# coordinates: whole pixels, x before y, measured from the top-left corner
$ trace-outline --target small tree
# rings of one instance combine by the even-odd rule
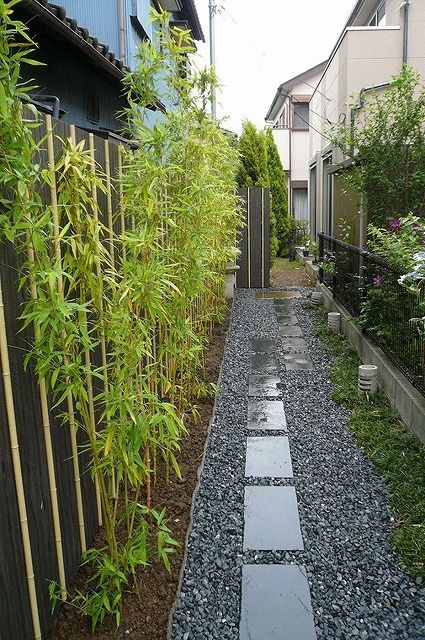
[[[277,255],[281,256],[286,254],[288,249],[288,237],[290,226],[290,220],[288,214],[288,204],[286,182],[286,178],[275,141],[273,137],[272,131],[269,127],[266,132],[267,150],[267,160],[271,197],[271,217],[274,218],[276,227],[277,249]]]
[[[269,186],[269,181],[267,161],[267,150],[266,139],[264,133],[258,131],[253,123],[246,120],[243,124],[243,129],[239,140],[240,164],[237,176],[238,185],[241,187],[265,187]]]
[[[333,143],[342,150],[346,156],[353,159],[353,164],[344,174],[347,181],[357,191],[364,194],[366,210],[370,220],[376,225],[383,225],[388,218],[405,215],[410,212],[420,216],[425,215],[425,88],[420,82],[419,75],[408,67],[404,67],[401,73],[392,79],[389,86],[383,94],[374,94],[365,105],[364,95],[358,105],[353,105],[354,120],[349,124],[340,124],[330,127],[330,137]]]

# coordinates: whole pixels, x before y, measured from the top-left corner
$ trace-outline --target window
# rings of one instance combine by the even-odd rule
[[[371,20],[369,22],[369,26],[385,26],[386,20],[385,2],[382,2],[372,16]]]
[[[309,130],[309,103],[293,102],[293,129],[298,130]]]
[[[289,112],[288,107],[286,104],[283,108],[283,109],[281,114],[272,128],[276,128],[281,129],[281,128],[285,129],[289,128]]]
[[[296,220],[308,222],[309,217],[308,214],[308,189],[293,189],[292,192],[293,216]]]
[[[86,117],[90,122],[95,123],[99,123],[100,117],[100,109],[99,100],[98,96],[94,93],[90,92],[85,92],[85,107]]]

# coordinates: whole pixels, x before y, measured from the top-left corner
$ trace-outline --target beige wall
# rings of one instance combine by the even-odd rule
[[[401,70],[403,49],[403,25],[404,11],[399,0],[386,0],[386,26],[377,28],[362,26],[379,2],[369,2],[353,27],[347,28],[342,35],[335,51],[311,98],[309,149],[309,162],[317,161],[316,217],[318,230],[323,229],[323,193],[322,156],[329,148],[329,141],[326,137],[328,122],[349,122],[351,115],[351,105],[358,102],[360,90],[368,86],[387,82]],[[409,12],[409,29],[408,64],[418,71],[425,82],[425,0],[412,0]],[[348,198],[341,192],[336,181],[334,187],[334,221],[336,225],[344,207],[350,217],[358,210],[358,202],[354,195]],[[344,161],[342,153],[337,150],[333,154],[333,164]]]
[[[272,131],[275,142],[278,149],[280,158],[285,171],[289,171],[290,164],[289,157],[289,152],[290,144],[289,146],[290,133],[289,129],[273,129]]]

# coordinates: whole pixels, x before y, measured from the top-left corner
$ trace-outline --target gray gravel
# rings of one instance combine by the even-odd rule
[[[172,622],[171,640],[238,639],[241,569],[243,563],[301,563],[307,568],[318,639],[416,640],[425,638],[425,592],[422,586],[403,569],[390,546],[394,518],[389,508],[386,490],[371,463],[346,430],[348,412],[331,401],[332,390],[328,375],[329,359],[311,330],[311,312],[303,307],[303,299],[291,301],[315,366],[312,371],[285,371],[279,340],[278,346],[284,401],[294,473],[294,480],[244,479],[246,435],[247,386],[251,337],[277,338],[278,328],[272,300],[255,300],[255,291],[237,290],[233,307],[233,316],[223,366],[220,392],[194,508],[192,529],[189,535],[187,558],[179,597]],[[253,484],[295,484],[305,547],[304,552],[242,552],[244,485]]]

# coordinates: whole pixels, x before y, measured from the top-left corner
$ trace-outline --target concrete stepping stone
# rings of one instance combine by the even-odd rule
[[[244,509],[245,520],[243,549],[260,550],[304,550],[303,542],[300,529],[297,500],[294,486],[246,486],[245,490]]]
[[[297,337],[284,337],[282,340],[282,347],[285,352],[291,353],[295,353],[308,352],[308,345],[305,339]]]
[[[278,314],[277,317],[277,321],[279,325],[298,325],[298,318],[294,315],[284,315]]]
[[[293,473],[288,438],[287,436],[269,436],[267,437],[248,437],[247,442],[245,477],[291,478],[293,477]]]
[[[310,357],[307,353],[293,353],[284,355],[285,365],[286,370],[309,370],[313,369],[313,363]]]
[[[276,341],[272,339],[251,339],[251,349],[256,353],[276,353]]]
[[[301,293],[296,290],[292,291],[281,291],[257,292],[255,297],[258,299],[286,299],[297,298],[301,297]]]
[[[279,400],[265,400],[253,399],[248,401],[248,413],[247,428],[251,430],[287,430],[287,425],[283,402]]]
[[[278,374],[278,365],[277,360],[275,354],[267,353],[252,353],[250,359],[250,368],[251,372],[264,373],[271,373]]]
[[[280,390],[277,385],[281,382],[280,378],[278,376],[256,375],[250,375],[249,380],[248,397],[257,397],[280,398],[281,394]]]
[[[304,567],[295,565],[245,565],[242,570],[242,590],[241,613],[239,640],[317,640],[310,595],[310,591]]]
[[[301,328],[298,326],[280,326],[279,328],[279,332],[281,336],[286,337],[299,337],[303,335],[302,332]]]

